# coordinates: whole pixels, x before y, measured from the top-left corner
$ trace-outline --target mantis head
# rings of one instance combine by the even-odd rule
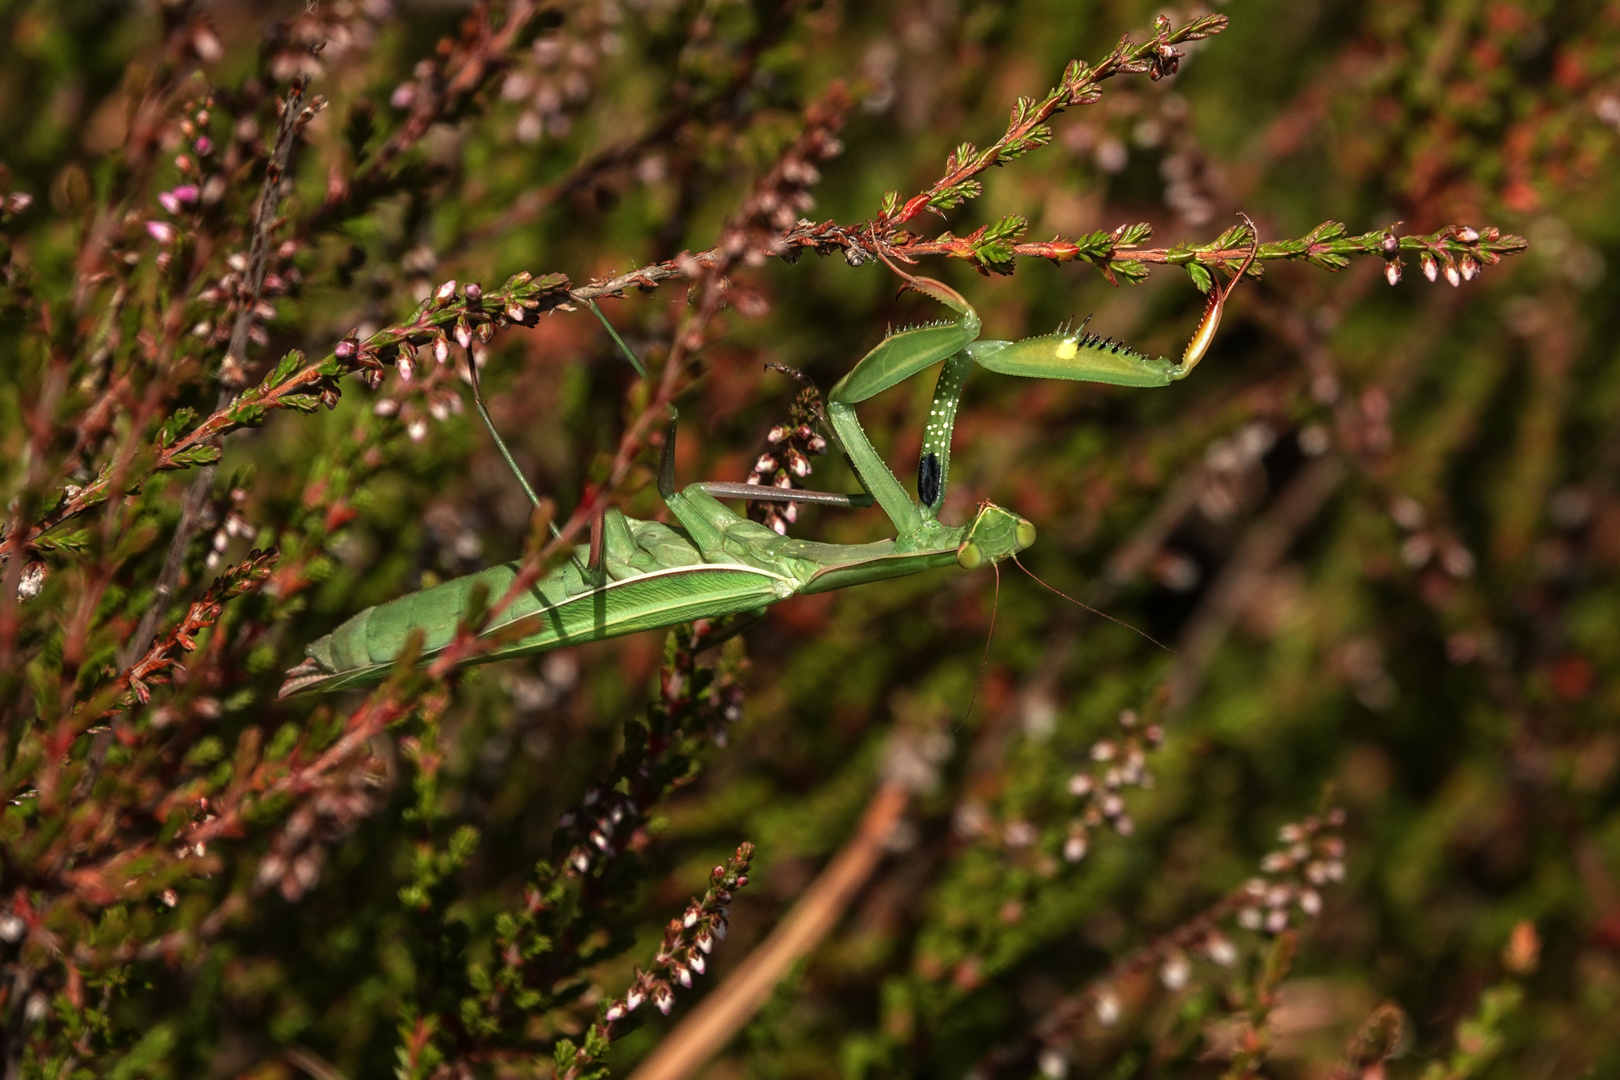
[[[957,563],[965,569],[975,569],[987,563],[996,564],[1031,546],[1035,541],[1036,530],[1032,523],[1009,510],[985,502],[967,531],[967,535],[957,549]]]

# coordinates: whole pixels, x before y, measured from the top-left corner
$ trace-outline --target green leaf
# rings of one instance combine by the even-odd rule
[[[222,455],[221,447],[206,444],[202,444],[187,448],[177,453],[170,459],[170,468],[210,465],[218,461]]]
[[[1114,242],[1119,246],[1136,245],[1150,238],[1152,234],[1152,226],[1146,222],[1139,222],[1123,228]]]
[[[266,382],[268,386],[279,385],[302,367],[305,361],[305,354],[300,350],[294,349],[287,353],[278,363],[273,373]]]
[[[1139,261],[1131,260],[1111,261],[1107,267],[1117,276],[1124,279],[1133,284],[1143,282],[1148,276],[1148,270],[1145,264]]]
[[[1213,279],[1209,271],[1200,263],[1194,261],[1184,265],[1196,287],[1202,292],[1208,293],[1213,284]]]

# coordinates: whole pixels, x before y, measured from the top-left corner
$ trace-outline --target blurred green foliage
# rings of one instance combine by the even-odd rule
[[[160,858],[193,817],[187,784],[221,801],[253,767],[337,747],[356,703],[273,699],[303,646],[360,608],[522,553],[531,510],[462,400],[462,382],[422,353],[416,379],[346,387],[335,411],[282,412],[226,441],[209,510],[167,607],[153,594],[194,470],[156,475],[136,498],[82,517],[78,549],[56,533],[40,598],[3,608],[3,904],[28,932],[0,933],[1,996],[17,1076],[342,1076],[546,1074],[652,958],[666,927],[745,839],[758,849],[705,979],[626,1037],[575,1060],[628,1073],[771,930],[846,838],[898,753],[920,785],[887,858],[833,934],[777,990],[711,1075],[1008,1075],[1561,1077],[1620,1073],[1620,619],[1620,187],[1620,13],[1598,0],[1230,0],[1226,32],[1190,46],[1174,78],[1121,77],[1055,120],[1052,144],[983,177],[983,197],[910,228],[961,234],[1021,214],[1035,239],[1151,222],[1155,244],[1208,243],[1246,210],[1268,240],[1302,236],[1324,220],[1415,235],[1455,225],[1527,235],[1530,249],[1454,289],[1410,256],[1394,288],[1371,257],[1338,274],[1282,261],[1236,291],[1215,350],[1191,379],[1158,392],[974,377],[958,424],[947,518],[990,498],[1038,524],[1029,570],[1175,650],[1067,603],[1020,574],[931,574],[781,604],[686,698],[658,681],[665,637],[654,633],[471,670],[368,737],[369,762],[341,784],[276,790],[188,864]],[[211,90],[217,142],[272,140],[275,96],[300,69],[330,104],[307,127],[284,204],[287,286],[246,358],[253,379],[293,347],[324,358],[344,336],[400,321],[438,284],[564,272],[577,284],[708,247],[834,79],[856,100],[805,217],[853,225],[934,182],[953,147],[999,136],[1009,109],[1161,13],[1140,2],[562,2],[530,24],[504,67],[344,203],[332,177],[363,173],[431,82],[412,78],[441,37],[463,40],[469,8],[314,4],[13,4],[0,15],[0,159],[33,203],[9,221],[0,426],[10,530],[44,515],[59,488],[151,443],[165,415],[214,410],[223,338],[163,336],[161,312],[191,326],[204,280],[160,268],[142,229],[179,182],[177,121]],[[808,256],[743,267],[682,394],[681,480],[742,478],[799,389],[766,361],[830,385],[892,325],[939,315],[878,264]],[[608,464],[645,391],[582,309],[495,338],[482,376],[494,418],[534,486],[567,513]],[[34,814],[27,735],[98,692],[147,606],[171,625],[221,568],[274,545],[281,588],[231,599],[182,680],[127,708],[83,814]],[[920,267],[968,296],[994,339],[1040,334],[1072,316],[1150,353],[1177,355],[1203,304],[1177,268],[1116,288],[1085,264],[1025,260],[1001,277],[938,258]],[[617,879],[568,879],[557,821],[632,767],[661,723],[679,750]],[[1343,807],[1344,870],[1280,937],[1221,903],[1255,876],[1283,826]],[[42,856],[59,835],[91,835],[100,806],[126,806],[155,853],[138,895],[50,907],[85,880]],[[558,922],[558,989],[486,1007],[535,881],[598,921]],[[1084,820],[1124,709],[1164,729],[1144,786],[1122,784],[1126,829]],[[689,298],[680,279],[602,307],[657,371]],[[868,432],[905,478],[931,387],[921,378],[861,406]],[[852,544],[886,535],[879,513],[801,509],[794,534]],[[245,223],[264,171],[249,155],[204,216]],[[76,444],[103,370],[130,373],[106,433]],[[125,230],[130,271],[81,257],[98,229]],[[659,512],[645,453],[624,504],[635,517]],[[743,695],[740,721],[718,726],[709,678]],[[811,487],[852,491],[843,466],[819,459]],[[1215,908],[1210,924],[1178,946],[1165,937]],[[90,736],[50,752],[88,761]]]

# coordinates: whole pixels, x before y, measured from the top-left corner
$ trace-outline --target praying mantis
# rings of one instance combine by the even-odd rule
[[[956,318],[892,333],[862,358],[828,393],[826,411],[833,443],[847,459],[865,493],[848,495],[722,482],[695,483],[677,491],[674,481],[675,417],[673,407],[660,458],[657,489],[676,524],[636,520],[610,508],[572,559],[522,593],[482,630],[500,636],[496,644],[467,662],[483,663],[706,618],[762,615],[766,607],[794,595],[824,592],[954,565],[970,570],[1002,562],[1034,544],[1035,525],[1013,511],[984,502],[966,525],[952,526],[937,519],[947,488],[952,432],[965,380],[975,366],[1000,374],[1144,387],[1166,386],[1187,376],[1205,356],[1216,334],[1227,299],[1258,253],[1258,234],[1247,217],[1249,250],[1229,282],[1212,284],[1206,309],[1180,360],[1151,358],[1080,327],[1016,341],[979,340],[980,318],[964,296],[940,281],[907,273],[883,258],[908,286],[949,307]],[[418,662],[425,664],[454,640],[459,621],[475,593],[501,598],[520,572],[512,561],[365,609],[307,648],[307,659],[288,672],[279,696],[366,686],[383,681],[415,632],[421,634]],[[942,361],[924,433],[914,501],[871,444],[853,407]],[[852,546],[785,537],[726,508],[721,499],[792,501],[847,507],[879,505],[897,534],[892,539]]]

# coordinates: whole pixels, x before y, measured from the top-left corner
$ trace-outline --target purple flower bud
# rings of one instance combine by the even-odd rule
[[[692,980],[690,971],[682,965],[677,964],[672,967],[672,973],[676,979],[680,982],[683,987],[688,988],[692,987]]]
[[[706,962],[702,953],[693,953],[689,956],[688,961],[693,971],[699,974],[703,974],[706,969]]]
[[[711,952],[713,946],[714,940],[713,936],[706,930],[699,933],[694,940],[696,947],[706,954]]]
[[[464,320],[458,320],[454,328],[454,333],[457,343],[465,349],[470,347],[472,340],[472,336],[470,328]]]
[[[210,154],[213,148],[212,140],[208,136],[204,135],[196,139],[194,146],[199,155],[206,156]]]
[[[656,1006],[663,1015],[669,1015],[672,1009],[674,1001],[673,993],[667,984],[661,983],[653,990],[653,999]]]
[[[1456,234],[1457,238],[1464,243],[1472,244],[1479,240],[1480,235],[1474,228],[1467,226],[1463,226]]]
[[[1402,272],[1401,264],[1397,261],[1391,261],[1386,264],[1384,272],[1386,279],[1391,286],[1395,285],[1401,280]]]
[[[436,361],[440,364],[446,363],[449,357],[448,343],[444,337],[439,337],[435,339],[433,346],[433,355]]]
[[[334,348],[334,355],[339,359],[345,360],[352,359],[358,351],[358,340],[352,337],[347,337],[339,341]]]
[[[790,447],[786,455],[788,468],[792,474],[801,478],[809,475],[811,471],[811,466],[807,458],[797,450]]]
[[[459,285],[455,279],[450,279],[441,284],[436,290],[434,296],[435,307],[441,307],[448,303],[456,294]]]
[[[146,230],[153,239],[162,244],[169,244],[175,240],[177,233],[174,227],[164,222],[154,220],[146,222]]]
[[[788,430],[785,426],[779,425],[773,427],[767,435],[767,441],[772,444],[778,444],[786,440],[789,436]]]
[[[180,201],[173,192],[165,191],[158,194],[158,200],[165,211],[171,214],[179,214],[181,207]]]
[[[627,1015],[628,1011],[623,1004],[616,1002],[605,1011],[604,1018],[609,1023],[617,1021]]]
[[[402,83],[393,92],[390,99],[390,103],[394,108],[403,110],[409,108],[414,101],[416,94],[416,88],[414,83]]]
[[[639,985],[631,988],[627,994],[625,1000],[625,1007],[627,1011],[634,1011],[644,1001],[644,995]]]
[[[1438,266],[1432,255],[1428,252],[1424,252],[1420,259],[1420,263],[1422,271],[1427,280],[1432,283],[1436,281],[1438,277]]]
[[[1380,244],[1381,250],[1387,254],[1392,254],[1399,249],[1399,239],[1392,233],[1386,233]]]
[[[762,475],[773,472],[777,469],[778,465],[777,460],[772,456],[768,454],[763,454],[757,461],[754,467],[754,472]]]
[[[1480,265],[1470,256],[1465,255],[1459,262],[1460,273],[1465,281],[1471,281],[1480,271]]]
[[[1443,272],[1448,283],[1454,287],[1460,286],[1461,280],[1461,275],[1456,265],[1448,265]]]
[[[482,292],[481,287],[477,282],[469,282],[465,288],[464,292],[468,301],[476,303],[481,299]]]

